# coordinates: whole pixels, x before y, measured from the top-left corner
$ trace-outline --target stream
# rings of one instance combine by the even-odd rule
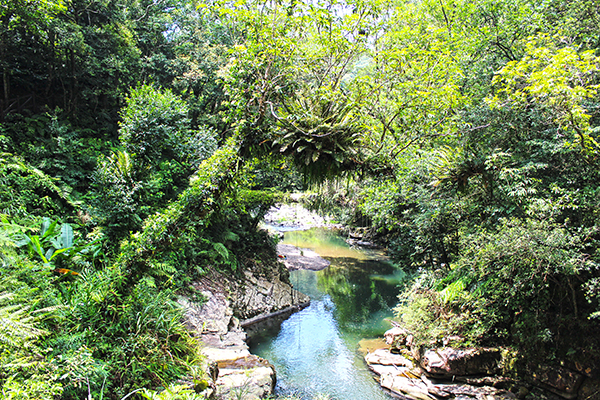
[[[380,251],[350,249],[344,240],[333,232],[324,228],[315,228],[305,231],[286,231],[283,243],[313,250],[332,263],[328,268],[317,272],[305,270],[291,271],[290,279],[295,288],[311,297],[310,306],[292,315],[279,325],[254,333],[250,341],[251,352],[270,361],[277,371],[277,385],[275,391],[277,395],[295,395],[303,399],[311,399],[318,395],[325,395],[337,400],[383,400],[391,398],[378,385],[363,360],[363,355],[357,351],[360,339],[381,337],[391,325],[383,319],[392,316],[391,308],[396,304],[398,292],[397,286],[403,276],[402,271],[395,269]]]

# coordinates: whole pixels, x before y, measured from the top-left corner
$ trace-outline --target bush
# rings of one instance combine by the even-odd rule
[[[528,220],[523,222],[516,220],[504,220],[497,231],[484,230],[467,238],[464,252],[448,271],[425,272],[415,284],[396,311],[412,332],[418,332],[420,342],[424,343],[457,333],[467,339],[466,343],[514,345],[525,353],[537,357],[566,355],[571,348],[598,348],[597,340],[580,334],[598,329],[598,322],[587,318],[596,310],[597,304],[586,301],[585,289],[599,274],[598,266],[590,255],[582,252],[584,238],[561,227],[545,221]]]

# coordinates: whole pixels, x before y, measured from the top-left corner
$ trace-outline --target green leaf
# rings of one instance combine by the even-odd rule
[[[58,220],[52,221],[48,218],[44,218],[41,229],[41,238],[44,238],[52,236],[55,234],[56,227],[58,223]]]
[[[30,238],[31,240],[31,245],[33,249],[42,259],[44,263],[48,263],[48,260],[45,255],[42,247],[40,241],[39,236],[35,235]]]
[[[69,248],[73,246],[73,238],[74,236],[72,227],[68,224],[64,223],[61,227],[62,245],[63,248]]]
[[[51,225],[51,220],[48,218],[44,218],[42,224],[40,233],[43,238]]]
[[[54,251],[53,250],[53,249],[48,250],[46,257],[49,260],[47,261],[51,261],[57,256],[70,249],[66,248],[62,248]],[[50,253],[50,256],[48,256],[48,253]]]
[[[213,247],[216,252],[226,261],[230,260],[229,259],[229,250],[221,243],[213,243]]]
[[[51,248],[47,250],[43,258],[45,259],[45,262],[48,262],[53,259],[53,258],[55,254],[55,249]]]
[[[18,247],[22,247],[31,243],[31,239],[27,235],[20,233],[22,234],[15,235],[13,238],[13,240],[16,246]]]

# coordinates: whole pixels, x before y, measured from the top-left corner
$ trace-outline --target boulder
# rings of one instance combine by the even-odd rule
[[[412,346],[412,336],[404,329],[398,326],[393,327],[384,333],[384,337],[387,344],[393,349],[400,349],[406,346]]]
[[[578,390],[583,382],[584,376],[576,372],[561,367],[541,366],[534,374],[534,380],[545,388],[558,395],[564,398],[571,399],[577,398]]]
[[[502,358],[501,350],[496,348],[471,348],[459,349],[447,347],[448,348],[434,349],[426,350],[420,360],[422,368],[430,375],[440,377],[450,377],[460,375],[464,376],[469,375],[491,375],[499,371],[499,364]]]
[[[401,396],[401,398],[409,397],[410,399],[421,400],[436,400],[438,399],[430,394],[426,384],[419,379],[416,379],[394,374],[387,374],[380,377],[380,385],[394,394]]]
[[[380,381],[381,386],[402,397],[414,400],[427,400],[450,399],[473,400],[512,400],[517,399],[516,395],[506,390],[496,388],[487,386],[479,387],[464,384],[442,383],[434,384],[425,378],[416,378],[409,373],[401,372],[382,375]]]
[[[246,284],[239,285],[232,290],[231,299],[233,309],[236,316],[243,319],[249,319],[261,315],[265,315],[294,306],[304,304],[310,301],[309,297],[292,288],[289,284],[282,282],[277,276],[268,280],[263,277],[258,277],[247,271],[246,270],[245,274]]]
[[[414,364],[408,359],[401,355],[392,353],[386,349],[379,349],[370,353],[365,356],[365,360],[369,366],[375,364],[390,366],[401,366],[410,368],[414,368]]]
[[[205,348],[202,352],[210,359],[216,362],[218,367],[218,376],[216,380],[216,392],[220,398],[242,398],[246,400],[252,400],[264,398],[272,394],[276,381],[275,368],[267,361],[254,355],[250,354],[247,348],[237,346],[234,348]]]

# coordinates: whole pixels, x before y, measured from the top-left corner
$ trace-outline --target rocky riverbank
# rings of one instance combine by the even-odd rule
[[[598,379],[589,371],[577,372],[561,366],[539,366],[528,379],[514,379],[508,371],[515,360],[515,355],[503,348],[455,348],[451,347],[429,348],[417,347],[413,345],[411,335],[399,327],[394,327],[385,333],[385,342],[364,342],[365,360],[370,369],[375,373],[381,386],[400,398],[414,400],[438,400],[445,399],[478,400],[537,399],[553,400],[568,399],[595,400],[600,399],[600,387]]]
[[[202,352],[210,362],[208,387],[205,393],[206,398],[215,399],[241,398],[248,400],[263,398],[272,394],[275,385],[276,375],[274,368],[269,362],[250,353],[246,342],[247,336],[244,329],[261,320],[284,313],[291,313],[309,304],[309,297],[295,290],[279,276],[274,275],[267,278],[246,270],[242,279],[232,279],[219,273],[214,273],[193,284],[195,288],[208,300],[200,306],[196,305],[187,298],[181,298],[179,301],[186,311],[185,317],[189,329],[198,335],[203,346]]]
[[[251,354],[247,344],[247,333],[252,331],[256,326],[272,319],[278,321],[309,305],[310,300],[307,296],[297,291],[286,281],[286,268],[263,271],[245,271],[242,277],[231,278],[215,272],[192,285],[208,300],[200,306],[195,304],[187,298],[180,298],[179,302],[184,307],[187,327],[198,335],[203,345],[202,352],[209,360],[207,388],[204,392],[207,399],[237,399],[252,400],[266,397],[272,394],[276,380],[276,371],[268,361]],[[306,229],[317,226],[326,226],[327,222],[321,217],[305,209],[298,203],[290,205],[279,205],[271,210],[265,219],[265,223],[275,230]],[[328,262],[310,250],[280,244],[277,248],[278,258],[289,270],[302,269],[320,270],[328,266]]]

